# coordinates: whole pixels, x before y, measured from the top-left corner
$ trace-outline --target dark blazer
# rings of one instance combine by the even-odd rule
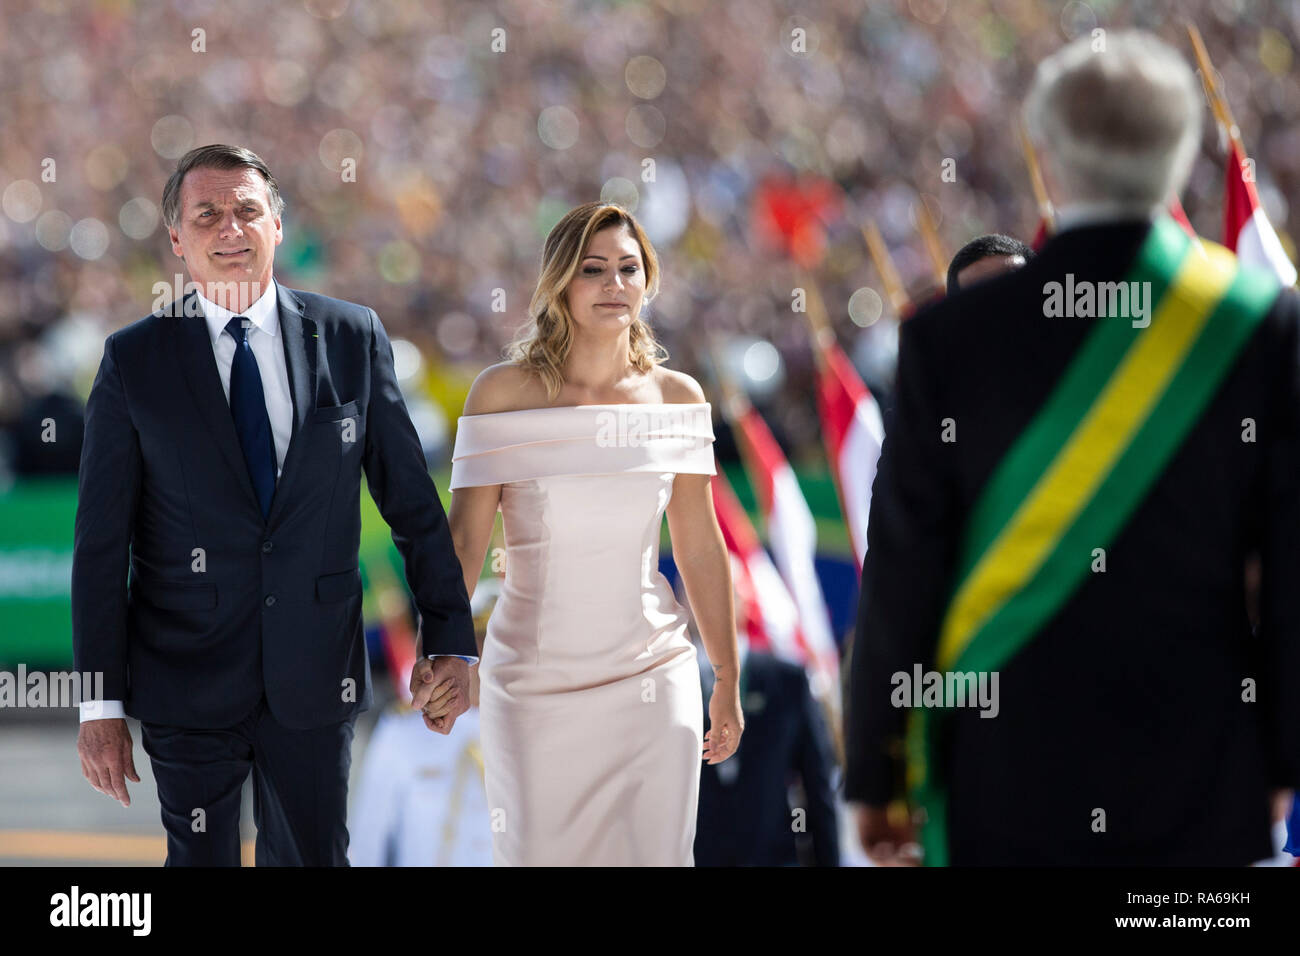
[[[702,765],[694,855],[696,866],[791,866],[800,864],[798,852],[789,795],[790,782],[798,780],[803,788],[804,831],[808,839],[811,862],[818,866],[839,866],[838,830],[832,777],[836,768],[827,728],[803,668],[762,652],[748,651],[743,669],[745,729],[737,753],[720,765]]]
[[[395,378],[391,346],[379,318],[370,308],[278,285],[280,324],[294,408],[293,432],[267,521],[258,508],[202,315],[172,306],[110,334],[86,409],[72,573],[73,638],[76,669],[103,672],[105,699],[123,699],[127,713],[142,720],[189,728],[231,726],[250,712],[264,693],[274,717],[290,729],[305,729],[336,723],[364,710],[372,702],[362,626],[359,558],[361,471],[404,559],[407,579],[420,612],[427,653],[477,654],[469,602],[441,503]]]
[[[1106,573],[1092,573],[1059,612],[1000,673],[1000,715],[990,720],[974,709],[956,709],[939,768],[949,782],[949,840],[951,863],[1240,864],[1270,856],[1269,788],[1300,785],[1300,440],[1300,344],[1297,299],[1281,294],[1154,487],[1107,550]],[[846,723],[846,798],[879,805],[901,792],[902,768],[897,747],[908,711],[890,707],[891,675],[919,663],[930,670],[965,520],[995,466],[1048,396],[1097,320],[1043,317],[1044,285],[1074,272],[1076,282],[1118,280],[1126,274],[1149,227],[1143,222],[1070,229],[1051,240],[1025,268],[970,288],[920,312],[901,327],[897,406],[891,411],[875,484]],[[1248,619],[1243,566],[1252,551],[1262,558],[1261,624],[1254,633]],[[955,419],[956,442],[942,442],[940,422]],[[1257,681],[1256,702],[1243,702],[1243,681]],[[1241,440],[1246,418],[1256,421],[1256,442]],[[1105,832],[1093,831],[1096,810],[1105,811]]]

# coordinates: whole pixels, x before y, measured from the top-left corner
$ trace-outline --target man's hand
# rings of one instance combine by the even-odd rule
[[[411,679],[412,707],[422,711],[425,724],[431,730],[446,735],[450,733],[456,718],[469,709],[469,663],[459,657],[440,656],[432,660],[422,656],[415,664]]]
[[[118,800],[125,808],[131,803],[125,780],[141,782],[133,764],[133,742],[126,721],[120,718],[87,720],[80,725],[77,747],[81,761],[83,774],[95,789]]]
[[[878,866],[920,866],[920,849],[915,840],[913,824],[909,819],[906,808],[896,809],[891,813],[887,807],[858,805],[855,810],[859,839],[864,850],[873,863]]]
[[[1275,789],[1272,794],[1273,820],[1274,824],[1287,820],[1290,814],[1295,791],[1287,789]]]

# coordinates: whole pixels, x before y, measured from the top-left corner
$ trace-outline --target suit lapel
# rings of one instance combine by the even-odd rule
[[[183,370],[185,382],[215,443],[244,490],[249,504],[261,514],[239,442],[229,404],[224,392],[216,365],[212,344],[202,309],[190,301],[195,292],[186,296],[180,317],[176,318],[177,366]]]
[[[286,486],[293,481],[296,471],[295,465],[302,455],[309,415],[316,405],[316,390],[320,343],[316,323],[306,316],[304,303],[294,292],[277,282],[280,327],[294,409],[294,426],[268,519],[269,526],[281,510],[287,497]]]

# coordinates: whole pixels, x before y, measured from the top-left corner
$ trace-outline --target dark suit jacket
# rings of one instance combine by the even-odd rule
[[[1296,297],[1285,292],[1274,305],[1157,482],[1107,551],[1106,573],[1092,573],[1060,611],[1000,673],[1000,715],[988,720],[975,709],[954,710],[940,770],[949,782],[949,844],[952,863],[1241,863],[1270,856],[1268,788],[1300,785],[1300,387]],[[879,805],[902,791],[898,745],[907,711],[890,707],[891,675],[919,663],[930,670],[965,520],[995,466],[1048,396],[1097,320],[1044,317],[1044,284],[1074,272],[1076,282],[1118,280],[1125,275],[1148,229],[1144,222],[1071,229],[1055,237],[1025,268],[963,291],[919,313],[901,327],[897,405],[890,416],[875,484],[846,725],[846,798]],[[1242,566],[1251,551],[1262,557],[1261,625],[1251,633]],[[941,442],[941,419],[955,419],[956,442]],[[1257,701],[1243,702],[1243,680],[1257,681]],[[1246,418],[1256,421],[1257,441],[1242,441]],[[1105,812],[1105,833],[1092,829],[1097,809]]]
[[[406,576],[420,611],[427,653],[477,654],[467,594],[442,507],[395,378],[390,342],[376,313],[363,306],[278,286],[279,318],[294,407],[293,433],[267,521],[258,508],[202,314],[155,313],[110,335],[86,409],[72,573],[72,624],[76,668],[103,672],[105,699],[123,699],[127,713],[143,720],[196,729],[233,725],[252,710],[264,692],[273,715],[289,728],[306,729],[340,721],[365,709],[372,700],[362,627],[359,558],[361,471],[405,561]]]
[[[827,729],[803,669],[766,653],[749,651],[744,664],[744,731],[737,753],[719,765],[702,764],[694,858],[697,866],[784,866],[800,864],[788,791],[791,781],[800,780],[804,791],[803,820],[814,865],[839,866],[838,831],[832,777],[835,765]],[[732,770],[739,770],[734,779],[729,779]]]

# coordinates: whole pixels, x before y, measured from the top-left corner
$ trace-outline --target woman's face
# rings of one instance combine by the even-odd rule
[[[578,329],[597,333],[618,331],[629,326],[640,312],[646,286],[645,272],[639,244],[625,223],[600,229],[592,235],[577,270],[565,291],[565,301]]]

